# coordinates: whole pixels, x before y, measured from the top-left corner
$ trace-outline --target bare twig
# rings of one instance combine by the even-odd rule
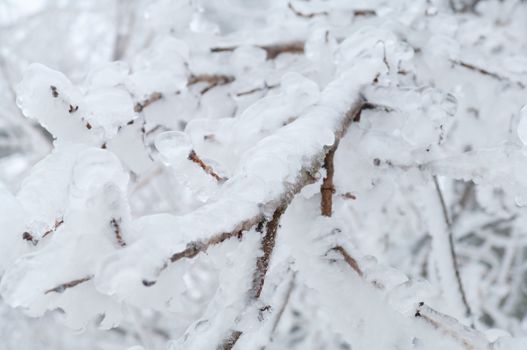
[[[331,249],[341,254],[345,261],[358,275],[362,277],[363,273],[358,264],[356,260],[346,251],[344,247],[338,245]]]
[[[207,87],[200,91],[201,94],[204,94],[214,87],[229,84],[235,80],[234,76],[217,74],[203,74],[199,75],[192,75],[187,82],[187,86],[191,86],[201,82],[209,83]]]
[[[55,223],[46,231],[42,234],[41,238],[43,238],[56,231],[64,222],[63,218],[59,218],[61,219],[55,219]],[[27,241],[29,241],[33,243],[33,245],[37,245],[39,241],[39,239],[35,238],[33,234],[27,231],[22,234],[22,238]]]
[[[141,102],[136,103],[135,108],[134,106],[134,111],[138,113],[142,112],[143,110],[151,104],[159,100],[163,97],[161,93],[159,92],[152,92],[148,98]]]
[[[78,279],[63,283],[55,287],[45,291],[44,294],[55,293],[62,293],[66,290],[70,288],[72,288],[78,285],[88,281],[92,279],[94,275],[90,275],[83,278]]]
[[[481,74],[492,78],[499,81],[504,81],[516,85],[520,88],[524,90],[525,86],[521,81],[514,81],[509,78],[490,71],[484,68],[476,66],[476,65],[462,61],[458,60],[450,60],[453,64],[467,69]]]
[[[110,224],[114,232],[116,239],[117,243],[122,247],[126,246],[126,243],[123,238],[122,235],[120,224],[120,219],[112,218],[110,222]]]
[[[56,219],[54,225],[43,234],[42,237],[43,238],[52,233],[53,232],[55,232],[64,222],[63,218],[59,218],[61,219]]]
[[[304,18],[312,18],[316,16],[327,16],[328,14],[329,13],[325,11],[321,12],[317,12],[306,14],[299,11],[295,9],[291,3],[288,3],[288,8],[297,16]]]
[[[467,350],[474,350],[487,349],[489,344],[485,337],[478,332],[463,325],[451,317],[440,313],[427,306],[422,302],[420,302],[417,307],[414,316],[418,319],[425,321],[429,325],[436,330],[453,339],[460,344]]]
[[[285,296],[284,301],[278,311],[274,322],[270,333],[270,338],[272,342],[273,338],[273,337],[280,322],[284,312],[288,304],[292,293],[295,287],[296,274],[298,273],[294,272],[292,276],[287,290]]]
[[[333,180],[334,170],[334,156],[336,149],[338,146],[336,143],[327,153],[324,162],[324,167],[326,170],[326,175],[321,185],[321,215],[329,217],[332,215],[332,197],[335,191]]]
[[[370,17],[377,16],[377,14],[375,10],[369,9],[357,9],[353,11],[354,18],[355,17]]]
[[[300,54],[304,54],[304,43],[299,41],[294,42],[265,46],[259,46],[266,51],[268,60],[271,60],[284,53]]]
[[[219,349],[224,350],[231,350],[234,346],[242,334],[242,332],[238,331],[233,331],[229,337],[224,341],[222,345],[218,347]]]
[[[457,256],[455,252],[453,237],[452,224],[449,217],[447,208],[440,186],[436,176],[433,176],[433,179],[435,187],[442,209],[445,222],[448,229],[448,241],[452,263],[454,268],[456,280],[458,284],[458,289],[461,295],[461,299],[465,307],[465,315],[470,318],[472,314],[471,309],[468,303],[460,275],[459,269],[459,265],[457,260]]]
[[[294,41],[290,42],[282,43],[270,45],[255,45],[258,47],[266,51],[268,60],[274,59],[281,54],[285,53],[300,54],[304,53],[304,43],[300,41]],[[209,50],[213,53],[226,52],[232,52],[238,47],[234,46],[228,47],[214,47]]]
[[[237,97],[239,97],[247,95],[260,91],[265,91],[269,90],[274,89],[280,86],[279,84],[273,85],[269,85],[266,83],[265,82],[263,87],[261,87],[255,88],[250,90],[244,91],[237,93],[236,94]]]
[[[213,177],[218,183],[222,183],[226,181],[227,179],[217,174],[212,167],[208,165],[198,156],[194,150],[193,150],[188,154],[188,159],[196,164],[202,169],[209,175]]]
[[[286,208],[286,206],[276,208],[271,220],[267,223],[265,236],[261,239],[261,246],[263,253],[263,255],[257,258],[255,271],[253,277],[252,287],[249,293],[250,300],[255,300],[259,298],[263,289],[268,268],[272,253],[274,249],[278,227],[280,219]],[[224,342],[223,348],[225,348],[225,343],[230,345],[229,349],[233,347],[241,336],[243,332],[236,330],[234,330]]]
[[[275,246],[276,236],[279,225],[279,221],[286,208],[285,206],[276,209],[271,220],[266,224],[266,233],[261,242],[262,248],[264,254],[257,259],[255,272],[251,291],[251,295],[254,299],[259,298],[262,291],[271,256]]]

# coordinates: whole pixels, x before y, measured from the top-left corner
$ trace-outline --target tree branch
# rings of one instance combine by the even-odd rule
[[[142,112],[143,110],[151,104],[159,100],[163,97],[161,93],[159,92],[152,92],[148,98],[141,102],[136,103],[135,108],[134,106],[134,111],[138,113]]]
[[[300,41],[294,41],[290,42],[268,45],[254,45],[266,51],[267,56],[266,57],[268,61],[274,59],[281,54],[285,53],[300,54],[304,54],[304,43]],[[229,47],[214,47],[209,50],[213,53],[228,52],[234,51],[238,46],[231,46]]]
[[[299,11],[294,8],[291,2],[288,3],[288,8],[297,16],[304,18],[312,18],[318,16],[327,16],[328,14],[329,13],[325,11],[321,12],[317,12],[306,14],[303,13]]]
[[[89,276],[63,283],[45,291],[44,294],[55,293],[62,293],[66,290],[70,288],[72,288],[78,285],[86,282],[92,279],[94,275],[89,275]]]
[[[332,197],[335,192],[335,189],[333,181],[334,171],[334,155],[339,144],[335,144],[328,152],[325,157],[324,162],[324,167],[326,170],[326,175],[321,185],[321,215],[329,217],[332,215]]]
[[[265,281],[265,277],[267,272],[272,253],[273,252],[276,240],[276,236],[279,225],[279,221],[286,208],[285,206],[276,209],[273,215],[272,220],[267,223],[266,228],[266,233],[261,242],[262,249],[264,254],[257,259],[255,272],[251,292],[251,297],[255,299],[259,298]]]
[[[449,316],[442,314],[427,306],[422,302],[420,302],[417,307],[414,315],[416,319],[422,320],[436,330],[453,339],[460,344],[467,350],[471,350],[488,349],[489,344],[485,337],[478,332],[461,324],[455,319]]]
[[[187,83],[187,86],[191,86],[201,82],[209,83],[207,87],[200,91],[201,94],[204,94],[214,87],[229,84],[235,80],[235,76],[216,74],[203,74],[199,75],[191,75]]]
[[[360,276],[362,277],[363,273],[358,264],[356,260],[346,251],[344,247],[338,245],[331,249],[337,252],[343,257],[345,262]]]
[[[217,174],[212,167],[208,165],[198,156],[194,150],[193,150],[188,154],[188,159],[196,164],[202,169],[209,175],[213,177],[218,183],[222,183],[226,181],[227,179]]]
[[[509,82],[509,83],[517,85],[520,88],[524,90],[525,86],[522,82],[518,81],[514,81],[509,78],[490,71],[488,70],[466,62],[458,60],[450,60],[453,64],[467,69],[481,74],[492,78],[496,80],[501,81]]]

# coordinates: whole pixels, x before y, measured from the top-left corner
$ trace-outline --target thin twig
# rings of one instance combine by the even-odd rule
[[[260,91],[265,91],[269,90],[274,89],[280,86],[279,84],[271,85],[266,84],[268,83],[264,83],[264,86],[262,87],[255,88],[250,90],[244,91],[237,93],[236,94],[237,97],[239,97],[247,95]]]
[[[138,113],[142,112],[143,110],[151,104],[159,100],[163,97],[161,93],[159,92],[154,92],[150,94],[148,98],[141,102],[136,103],[135,108],[134,106],[134,111]]]
[[[326,174],[321,185],[321,215],[329,217],[332,215],[332,199],[335,189],[333,181],[334,171],[334,155],[338,144],[336,144],[328,151],[324,160],[324,167],[326,170]]]
[[[489,344],[485,337],[474,330],[467,327],[461,324],[453,318],[443,314],[429,307],[422,302],[420,302],[417,307],[414,315],[416,319],[419,319],[424,321],[434,329],[451,338],[463,346],[466,350],[474,350],[487,349]]]
[[[255,45],[258,47],[266,51],[267,56],[266,57],[268,61],[274,59],[281,54],[285,53],[300,54],[304,54],[304,43],[300,41],[294,41],[290,42],[268,45]],[[235,50],[238,46],[231,46],[229,47],[214,47],[209,50],[213,53],[230,52]]]
[[[273,338],[273,337],[284,313],[286,308],[289,303],[291,295],[295,287],[296,276],[297,272],[294,272],[292,276],[287,290],[285,296],[284,301],[278,311],[274,322],[270,333],[270,338],[272,342]]]
[[[208,83],[208,86],[201,90],[199,94],[204,94],[214,87],[228,84],[234,81],[235,77],[233,76],[217,74],[203,74],[199,75],[192,75],[187,82],[187,86],[191,86],[196,84],[202,82]]]
[[[306,14],[301,12],[297,10],[293,7],[292,3],[289,2],[288,4],[288,8],[297,16],[304,18],[312,18],[318,16],[327,16],[328,14],[329,13],[325,11],[321,12],[317,12]]]
[[[218,347],[219,349],[224,350],[231,350],[234,346],[242,334],[242,332],[238,331],[233,331],[229,337],[224,341],[222,345]]]
[[[88,281],[92,279],[94,275],[90,275],[83,278],[78,279],[63,283],[45,291],[44,294],[55,293],[62,293],[66,290],[70,288],[72,288],[78,285]]]
[[[481,74],[492,78],[499,81],[503,81],[511,83],[516,85],[522,89],[526,88],[525,87],[525,86],[522,82],[518,81],[514,81],[509,78],[490,71],[484,68],[476,66],[476,65],[462,61],[458,60],[451,60],[452,63],[459,66],[467,69]]]
[[[358,264],[356,260],[349,254],[345,248],[339,245],[338,245],[331,249],[341,254],[345,261],[358,275],[362,277],[363,273]]]
[[[59,218],[61,219],[56,219],[54,225],[52,226],[46,231],[42,234],[41,238],[43,238],[56,231],[64,222],[63,218]],[[37,245],[39,241],[39,239],[35,238],[34,235],[27,231],[22,234],[22,238],[27,241],[29,241],[33,243],[33,245]]]
[[[264,254],[257,259],[253,282],[251,290],[251,296],[255,299],[259,298],[262,291],[271,256],[273,252],[276,240],[276,236],[279,225],[279,221],[286,208],[285,206],[276,209],[271,220],[266,224],[266,233],[261,242],[262,248]]]
[[[126,243],[123,238],[122,235],[120,223],[120,219],[112,218],[110,222],[110,224],[114,232],[116,239],[117,243],[122,247],[126,246]]]
[[[283,206],[277,208],[273,214],[272,219],[267,223],[265,236],[261,239],[261,248],[264,254],[257,258],[255,273],[254,271],[252,286],[249,293],[250,299],[252,301],[259,298],[263,289],[269,264],[275,245],[277,231],[279,227],[279,221],[287,206]],[[234,330],[223,343],[223,348],[225,348],[225,343],[230,345],[229,349],[233,347],[241,336],[243,332],[236,330]]]
[[[213,177],[218,183],[222,183],[226,181],[228,179],[227,178],[222,177],[216,173],[212,167],[208,165],[198,156],[194,150],[193,150],[188,154],[188,159],[196,164],[202,169],[209,175]]]
[[[375,10],[369,9],[357,9],[353,11],[354,18],[355,17],[370,17],[377,16],[377,14]]]
[[[452,224],[449,217],[447,208],[440,186],[436,176],[433,176],[434,185],[441,205],[444,218],[446,225],[448,229],[448,242],[452,261],[459,292],[460,292],[462,301],[465,307],[465,315],[471,319],[472,314],[471,309],[468,303],[462,282],[459,270],[459,266],[456,253],[455,252],[453,236]]]

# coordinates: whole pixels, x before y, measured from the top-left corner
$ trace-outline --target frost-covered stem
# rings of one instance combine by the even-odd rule
[[[343,257],[345,261],[358,275],[362,277],[363,273],[358,264],[356,260],[349,254],[345,248],[339,245],[338,245],[331,250],[333,250],[337,252]]]
[[[245,91],[240,92],[236,93],[236,96],[239,97],[247,95],[249,95],[256,92],[263,91],[267,92],[269,90],[274,89],[280,86],[280,84],[270,85],[268,85],[265,81],[263,87],[259,87]]]
[[[272,343],[274,335],[276,331],[286,308],[289,303],[290,298],[293,291],[295,287],[296,277],[297,272],[295,271],[292,276],[287,290],[285,294],[284,300],[279,310],[278,311],[274,322],[270,333],[270,340]]]
[[[338,146],[337,142],[328,152],[325,157],[324,163],[324,167],[326,170],[326,175],[322,182],[321,189],[321,215],[329,217],[332,215],[332,197],[335,191],[333,180],[334,170],[334,155]]]
[[[200,91],[201,94],[204,94],[211,89],[217,86],[225,85],[230,83],[235,80],[235,76],[216,74],[202,74],[200,75],[192,75],[187,82],[187,86],[191,86],[198,83],[203,82],[208,83],[207,87]]]
[[[43,238],[56,231],[64,222],[64,221],[61,217],[60,219],[56,219],[54,225],[42,234],[42,238]],[[34,237],[31,233],[26,231],[22,234],[22,238],[27,241],[29,241],[36,245],[38,244],[39,240]]]
[[[92,279],[94,275],[90,275],[88,276],[74,280],[63,283],[55,287],[45,291],[44,294],[48,294],[53,292],[56,293],[62,293],[67,289],[72,288],[78,285],[88,281]]]
[[[481,74],[492,78],[499,81],[505,81],[516,85],[520,88],[524,90],[525,86],[522,82],[518,81],[514,81],[509,78],[490,71],[484,68],[476,66],[476,65],[462,61],[458,60],[450,60],[453,64],[464,68]]]
[[[462,302],[465,308],[465,317],[471,318],[472,314],[466,296],[463,286],[459,270],[459,264],[458,266],[457,256],[455,252],[453,236],[452,225],[448,213],[448,211],[442,192],[436,176],[433,176],[434,184],[441,207],[444,220],[445,221],[447,230],[446,231],[448,241],[449,255],[451,262],[455,275],[455,279],[457,283],[457,287],[461,296]],[[434,239],[438,239],[438,237],[434,237]]]
[[[261,247],[264,254],[257,259],[253,282],[251,290],[251,297],[255,299],[259,298],[264,284],[269,264],[275,244],[277,231],[279,227],[279,221],[286,208],[285,206],[277,208],[277,209],[274,213],[272,219],[267,223],[265,236],[262,238]]]
[[[283,53],[304,54],[304,43],[300,41],[294,41],[292,42],[283,43],[271,45],[258,45],[256,46],[266,51],[267,56],[266,56],[268,60],[274,59],[281,54]],[[238,47],[234,46],[228,47],[214,47],[209,50],[213,53],[234,51]]]
[[[122,236],[122,232],[121,228],[120,223],[119,224],[120,219],[112,218],[110,222],[110,224],[114,232],[117,243],[122,247],[126,246],[126,242],[124,240]]]
[[[204,251],[211,245],[218,244],[232,237],[237,236],[241,237],[242,232],[250,229],[265,219],[263,212],[238,223],[233,231],[216,234],[205,240],[189,242],[186,249],[172,255],[159,271],[160,274],[169,264],[175,262],[182,258],[191,258],[195,256],[200,252]],[[329,149],[322,149],[319,154],[315,155],[310,164],[301,168],[296,177],[296,181],[289,186],[287,192],[283,193],[278,197],[265,204],[266,207],[276,210],[281,207],[286,208],[296,194],[300,192],[304,187],[317,181],[315,174],[319,171],[323,164],[323,160]],[[337,142],[344,136],[352,122],[357,122],[360,118],[361,112],[365,102],[363,99],[358,99],[342,117],[335,131],[335,142]],[[148,286],[155,284],[155,281],[147,280],[143,280],[143,285]]]
[[[209,175],[213,177],[214,179],[220,183],[222,183],[226,181],[226,179],[217,174],[212,167],[208,165],[198,156],[194,150],[193,150],[188,154],[188,159],[198,165],[204,171]]]
[[[250,301],[253,301],[259,298],[263,289],[267,272],[276,241],[276,236],[279,226],[280,219],[286,208],[286,206],[282,206],[277,208],[273,214],[272,218],[266,225],[266,231],[264,236],[261,241],[261,248],[264,254],[256,259],[256,268],[253,277],[252,287],[249,292]],[[234,330],[224,342],[223,348],[229,349],[233,347],[241,336],[243,332],[236,330]],[[231,347],[226,347],[225,344],[227,344]]]
[[[459,323],[456,319],[441,313],[429,307],[422,302],[417,306],[414,316],[417,319],[425,321],[427,324],[443,334],[453,339],[457,342],[462,345],[464,349],[473,350],[488,349],[489,344],[483,335],[478,332]]]
[[[229,337],[224,341],[222,345],[219,346],[218,349],[225,350],[231,350],[234,346],[242,334],[242,332],[238,331],[233,331]]]
[[[325,11],[321,12],[317,12],[306,14],[301,12],[294,8],[290,1],[288,4],[288,8],[297,16],[304,18],[312,18],[318,16],[327,16],[328,14],[329,13]]]
[[[138,113],[142,112],[143,110],[151,104],[161,99],[163,95],[159,92],[154,92],[149,95],[149,97],[141,102],[136,103],[134,107],[134,111]]]

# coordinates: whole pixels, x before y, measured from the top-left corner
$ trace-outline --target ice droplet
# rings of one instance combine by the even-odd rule
[[[183,159],[187,158],[191,151],[193,147],[189,137],[186,133],[179,131],[167,131],[169,132],[164,132],[158,135],[155,140],[155,145],[157,149],[161,154],[167,161],[178,159]]]

